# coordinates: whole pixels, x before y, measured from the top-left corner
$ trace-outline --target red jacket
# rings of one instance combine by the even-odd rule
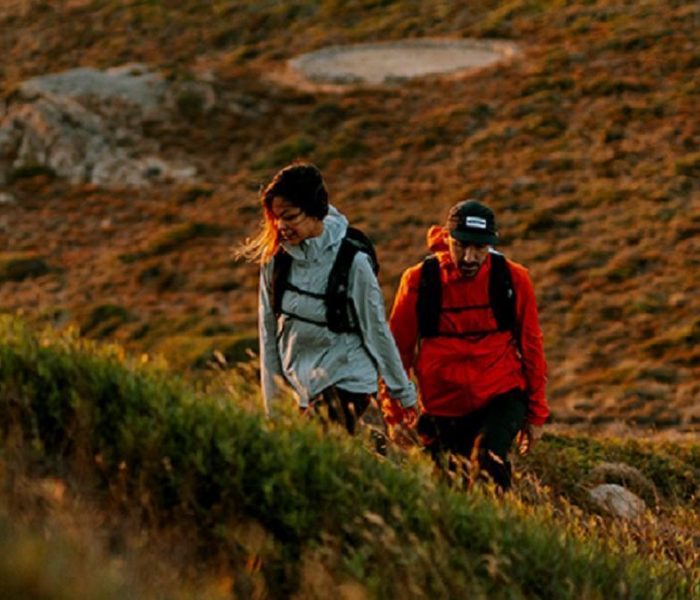
[[[419,340],[416,305],[422,262],[408,269],[403,274],[390,317],[390,327],[397,343],[404,367],[409,374],[413,370],[417,378],[423,410],[428,414],[443,416],[459,416],[467,414],[485,405],[495,396],[515,388],[525,389],[529,399],[528,420],[533,425],[542,425],[550,413],[545,397],[546,365],[543,349],[543,338],[539,324],[533,287],[527,271],[523,266],[508,260],[516,296],[516,324],[521,333],[520,350],[509,331],[496,331],[478,339],[447,337],[435,337]],[[442,303],[443,307],[486,306],[465,311],[442,313],[440,317],[440,330],[457,332],[497,329],[496,321],[490,308],[488,288],[491,260],[489,256],[473,279],[463,278],[450,258],[445,229],[435,226],[428,231],[428,245],[439,259],[442,288]]]

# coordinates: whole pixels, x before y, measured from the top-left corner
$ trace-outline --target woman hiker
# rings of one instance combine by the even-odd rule
[[[292,388],[302,413],[320,414],[322,418],[341,423],[351,435],[355,432],[357,422],[373,401],[381,376],[388,391],[406,410],[406,419],[409,423],[417,421],[418,409],[415,389],[405,372],[393,337],[387,325],[383,296],[376,277],[376,256],[370,242],[361,232],[348,226],[348,220],[329,203],[327,190],[320,172],[313,164],[294,163],[279,171],[261,193],[263,224],[257,236],[247,241],[238,254],[261,264],[259,294],[259,331],[262,392],[266,414],[272,414],[283,382]]]

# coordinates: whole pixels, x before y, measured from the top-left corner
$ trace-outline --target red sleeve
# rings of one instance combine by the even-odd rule
[[[418,291],[418,282],[420,274],[420,265],[406,270],[403,275],[394,301],[389,320],[389,325],[398,347],[404,369],[410,376],[413,363],[418,335],[418,327],[416,307]]]
[[[543,335],[540,328],[534,290],[529,274],[523,267],[512,265],[514,274],[514,285],[516,289],[516,314],[517,324],[520,331],[520,349],[522,354],[524,375],[527,383],[529,400],[528,421],[534,425],[540,425],[544,423],[549,415],[549,408],[545,393],[545,388],[547,380],[547,367],[544,354],[543,341]]]

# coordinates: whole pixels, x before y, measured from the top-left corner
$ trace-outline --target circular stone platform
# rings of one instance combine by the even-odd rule
[[[493,40],[470,40],[417,39],[409,40],[339,46],[333,46],[302,55],[290,61],[290,66],[312,82],[340,85],[365,84],[375,85],[394,82],[432,74],[443,74],[460,72],[489,66],[515,55],[518,51],[517,45],[508,42]]]

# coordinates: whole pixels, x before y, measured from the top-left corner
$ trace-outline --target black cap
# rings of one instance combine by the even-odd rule
[[[448,218],[448,229],[451,237],[460,242],[495,245],[499,240],[496,230],[495,217],[493,211],[483,204],[475,200],[464,200],[453,206],[450,210]]]

